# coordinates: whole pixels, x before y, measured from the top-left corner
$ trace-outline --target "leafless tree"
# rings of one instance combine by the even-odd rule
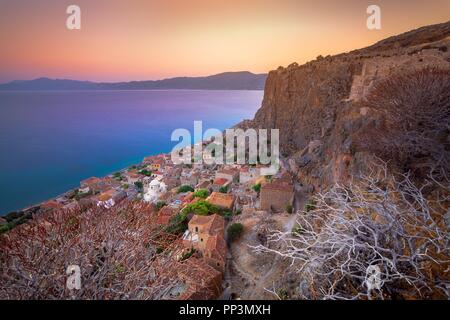
[[[171,290],[179,284],[175,274],[170,272],[172,266],[178,262],[171,256],[176,250],[177,244],[176,238],[164,233],[154,222],[154,209],[148,204],[128,202],[110,209],[98,208],[91,208],[87,210],[61,211],[44,214],[0,237],[0,299],[153,299],[170,298]],[[67,277],[66,270],[69,265],[78,265],[81,270],[81,290],[69,290],[66,285]]]
[[[450,69],[445,70],[429,68],[393,76],[377,84],[362,105],[371,109],[379,116],[379,120],[365,127],[359,136],[362,147],[382,158],[390,161],[404,171],[412,170],[420,176],[426,175],[430,167],[438,165],[449,171],[450,152],[449,148],[450,142]]]
[[[308,289],[298,292],[302,298],[313,299],[428,299],[449,297],[449,215],[450,187],[448,178],[445,183],[435,181],[431,174],[426,184],[419,188],[415,186],[407,174],[395,178],[389,175],[384,167],[346,185],[335,185],[329,191],[316,195],[314,211],[297,213],[297,224],[291,232],[274,231],[269,235],[267,244],[253,247],[256,253],[267,252],[282,256],[291,261],[291,269],[299,272],[308,285]],[[266,289],[275,293],[276,289]],[[427,197],[423,192],[427,188]]]

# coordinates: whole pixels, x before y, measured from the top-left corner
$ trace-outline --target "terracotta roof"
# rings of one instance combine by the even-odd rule
[[[194,197],[193,196],[193,192],[188,192],[187,194],[183,196],[180,200],[184,203],[188,203],[192,201]]]
[[[126,173],[126,177],[127,176],[131,178],[139,178],[143,176],[135,172],[130,171]]]
[[[159,224],[167,224],[169,223],[171,218],[179,211],[174,208],[169,206],[165,206],[158,211],[156,222]]]
[[[206,243],[206,247],[207,255],[208,256],[215,259],[225,262],[227,249],[225,240],[223,235],[221,234],[217,234],[219,235],[214,235],[209,237]]]
[[[170,215],[170,216],[175,214],[177,210],[174,208],[167,206],[165,206],[159,210],[158,215]]]
[[[199,189],[203,189],[209,187],[211,185],[210,181],[204,181],[202,182],[198,184],[197,184],[196,188]]]
[[[111,190],[108,190],[99,195],[98,198],[99,201],[106,201],[112,198],[114,194],[116,191],[113,189],[109,189]]]
[[[232,209],[234,202],[234,195],[230,194],[222,193],[218,192],[214,192],[205,200],[208,202],[213,205],[223,208],[228,209]]]
[[[213,234],[221,232],[223,232],[225,227],[225,223],[224,218],[216,214],[208,216],[206,216],[194,215],[190,221],[189,224],[190,226],[195,225],[205,225],[205,232],[209,234]]]
[[[225,174],[234,175],[238,173],[237,169],[223,169],[217,172],[219,174]]]
[[[82,180],[80,184],[82,185],[86,185],[87,186],[96,184],[101,182],[102,180],[100,178],[94,177],[90,177],[90,178],[83,180]]]
[[[148,162],[152,161],[156,159],[156,156],[146,156],[148,157],[144,157],[144,162]]]
[[[293,192],[293,186],[291,183],[279,181],[275,181],[275,182],[263,184],[261,188],[263,190],[276,190],[280,191]]]
[[[216,178],[213,183],[216,185],[218,185],[222,186],[230,182],[228,181],[230,180],[223,178]]]

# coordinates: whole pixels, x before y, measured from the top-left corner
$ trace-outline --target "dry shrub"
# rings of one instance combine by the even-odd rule
[[[330,190],[315,197],[316,205],[313,211],[297,213],[297,224],[291,232],[274,231],[269,237],[267,245],[254,246],[255,252],[275,253],[291,261],[290,270],[299,272],[304,282],[299,284],[297,295],[307,299],[422,299],[449,298],[449,275],[450,259],[449,254],[448,211],[450,199],[450,185],[448,179],[445,185],[430,178],[427,184],[438,184],[426,199],[421,188],[417,188],[411,181],[408,175],[403,175],[401,179],[389,177],[385,168],[362,178],[346,186],[335,185]],[[374,267],[380,269],[377,278],[371,278]],[[370,286],[373,279],[378,279],[379,286]],[[267,291],[277,292],[275,288]]]
[[[369,126],[362,132],[360,142],[362,147],[374,153],[379,157],[391,163],[404,172],[411,171],[423,178],[430,168],[444,169],[447,173],[449,169],[450,97],[450,70],[444,70],[428,68],[418,71],[394,76],[376,85],[362,105],[371,109],[380,116],[380,120]]]
[[[167,273],[175,262],[169,255],[172,246],[176,246],[175,238],[162,232],[160,228],[152,223],[154,219],[153,207],[148,204],[127,202],[108,210],[103,208],[91,208],[87,210],[65,211],[44,214],[0,237],[0,299],[157,299],[169,296],[170,290],[178,285],[176,275]],[[66,270],[69,265],[78,265],[81,270],[81,290],[70,290],[66,288]],[[164,254],[155,255],[158,248],[165,249]]]

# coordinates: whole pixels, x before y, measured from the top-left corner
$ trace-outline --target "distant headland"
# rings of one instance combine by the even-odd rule
[[[263,90],[267,74],[256,74],[246,71],[238,72],[226,72],[214,75],[199,77],[178,77],[159,80],[129,81],[131,82],[96,82],[62,79],[39,78],[32,80],[18,80],[7,83],[0,84],[0,90],[98,90],[169,90],[173,89],[188,90]]]

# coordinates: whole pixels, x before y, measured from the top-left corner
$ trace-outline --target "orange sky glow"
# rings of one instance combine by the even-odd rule
[[[320,55],[335,54],[367,46],[381,39],[425,25],[450,21],[450,0],[415,1],[411,0],[327,0],[220,0],[161,0],[157,1],[147,0],[43,0],[37,1],[15,0],[0,0],[0,82],[41,77],[63,78],[98,81],[121,81],[155,79],[179,76],[196,76],[213,74],[226,71],[248,71],[262,73],[293,62],[304,63]],[[366,27],[366,9],[369,4],[378,4],[382,11],[382,29],[369,31]],[[67,17],[66,7],[76,3],[81,9],[81,30],[68,30],[65,25]]]

